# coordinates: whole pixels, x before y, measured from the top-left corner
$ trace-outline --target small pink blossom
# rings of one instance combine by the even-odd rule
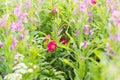
[[[30,48],[30,44],[28,44],[27,47]]]
[[[79,5],[80,11],[84,13],[84,11],[85,13],[87,9],[85,3],[84,2],[80,2]]]
[[[84,34],[87,35],[89,34],[89,29],[88,25],[85,25],[84,28]]]
[[[52,10],[52,13],[55,14],[57,13],[57,8],[55,6]]]
[[[115,10],[113,10],[111,18],[112,17],[113,18],[117,18],[120,14],[119,15],[119,11]]]
[[[44,39],[44,41],[49,40],[51,36],[50,35],[49,33]]]
[[[7,14],[6,14],[1,17],[3,18],[0,18],[0,26],[5,27],[6,25],[6,20],[7,20],[9,15]]]
[[[0,48],[4,46],[4,43],[0,42]]]
[[[22,31],[23,27],[22,21],[21,20],[17,20],[19,21],[16,21],[15,25],[16,24],[17,31]]]
[[[90,20],[93,20],[93,16],[92,11],[89,11],[88,14]]]
[[[20,16],[20,20],[21,19],[27,18],[25,17],[29,14],[26,12],[22,12],[24,13],[20,13],[19,18]]]
[[[57,30],[57,34],[60,35],[63,30],[62,28],[61,30]]]
[[[79,33],[79,31],[77,30],[75,30],[75,35],[76,37]]]
[[[16,37],[14,37],[12,43],[12,44],[15,48],[17,45],[17,41]]]
[[[15,66],[18,62],[18,59],[15,58],[14,60],[14,64]]]
[[[23,34],[20,34],[19,39],[22,40],[23,40],[24,37]]]
[[[110,40],[114,40],[115,38],[113,34],[109,34],[109,38]]]
[[[14,10],[14,15],[16,16],[20,16],[21,10],[21,6],[19,4]]]
[[[2,16],[2,19],[7,20],[9,16],[9,14],[6,14]]]
[[[77,9],[75,7],[74,9],[74,13],[76,16],[77,13]]]
[[[87,48],[88,44],[85,40],[83,46],[85,48]]]
[[[13,44],[12,46],[11,44],[10,49],[13,50],[14,48]]]
[[[31,5],[31,1],[29,0],[28,0],[25,2],[25,6],[28,10],[29,9]]]
[[[37,21],[37,18],[31,18],[33,17],[29,18],[30,21]]]
[[[17,41],[16,37],[13,37],[12,43],[10,47],[11,51],[12,50],[17,46]]]
[[[116,19],[114,20],[115,24],[117,24],[119,27],[120,25],[120,19]]]
[[[14,32],[15,32],[16,28],[16,25],[13,21],[10,26],[11,31]]]
[[[6,26],[6,22],[2,20],[0,20],[0,24],[3,28],[4,27]]]
[[[91,7],[92,5],[91,1],[89,0],[84,0],[84,1],[87,5],[87,7]]]
[[[115,36],[115,40],[116,40],[120,41],[120,34],[118,33],[117,32]]]
[[[112,0],[106,0],[106,3],[110,5],[111,7],[113,4]]]
[[[6,59],[4,57],[0,57],[0,61],[4,61]]]
[[[26,18],[24,18],[23,21],[24,23],[28,23],[28,19]]]
[[[29,34],[29,30],[25,30],[24,29],[23,34],[28,35]]]

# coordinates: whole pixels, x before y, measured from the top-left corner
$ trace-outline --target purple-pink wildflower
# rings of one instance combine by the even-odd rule
[[[22,13],[21,12],[19,16],[21,20],[22,19],[26,18],[26,17],[28,14],[26,11]]]
[[[57,34],[60,35],[63,30],[62,28],[61,30],[57,30]]]
[[[109,34],[109,38],[110,40],[114,40],[115,38],[113,34]]]
[[[4,43],[0,42],[0,48],[4,46]]]
[[[10,28],[12,32],[15,32],[16,28],[16,25],[13,21],[10,25]]]
[[[6,14],[1,17],[3,18],[0,18],[0,26],[5,27],[6,25],[6,20],[7,20],[9,15],[7,14]]]
[[[74,8],[74,11],[73,11],[75,15],[77,14],[77,10],[78,9]]]
[[[75,30],[75,35],[76,37],[79,33],[79,31],[77,30]]]
[[[88,25],[85,25],[84,28],[84,34],[87,35],[89,34],[89,29]]]
[[[20,34],[19,39],[22,40],[23,40],[24,37],[23,34]]]
[[[84,41],[83,46],[85,48],[87,48],[88,44],[86,41]]]
[[[20,16],[21,10],[21,5],[17,5],[17,6],[14,10],[14,15],[18,17]]]
[[[115,41],[116,40],[120,41],[120,33],[116,33],[115,37]]]
[[[25,6],[28,10],[29,9],[31,5],[31,1],[29,0],[28,0],[25,2]]]
[[[21,20],[17,20],[19,21],[16,21],[15,25],[16,24],[17,31],[22,31],[23,27],[22,21]]]
[[[11,51],[12,50],[17,46],[17,41],[16,37],[13,37],[12,43],[10,47]]]
[[[84,13],[84,11],[85,13],[87,9],[85,3],[84,2],[80,2],[79,5],[80,11]]]
[[[5,27],[6,26],[6,22],[2,19],[0,19],[0,26]]]
[[[90,20],[93,20],[93,16],[92,11],[89,11],[88,14]]]

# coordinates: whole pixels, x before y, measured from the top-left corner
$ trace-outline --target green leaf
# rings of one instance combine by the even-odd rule
[[[74,69],[75,67],[69,60],[65,59],[63,59],[64,64],[65,63]]]

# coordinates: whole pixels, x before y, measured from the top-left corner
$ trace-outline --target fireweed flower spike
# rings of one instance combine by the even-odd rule
[[[83,46],[85,48],[87,48],[88,44],[85,40]]]
[[[22,31],[23,27],[22,21],[21,20],[17,20],[19,21],[16,21],[15,25],[16,24],[17,31]]]
[[[24,20],[28,14],[26,11],[24,12],[19,15],[20,19],[23,19]]]
[[[85,41],[81,43],[80,46],[80,47],[85,48],[87,48],[88,44],[88,43],[89,42]]]
[[[10,15],[6,14],[1,17],[3,18],[0,18],[0,26],[5,27],[6,25],[6,20],[7,20],[9,16]]]
[[[28,10],[29,9],[31,5],[31,1],[29,0],[28,0],[25,2],[25,6]]]
[[[79,7],[80,11],[84,13],[84,11],[85,13],[87,9],[85,3],[84,2],[80,2],[79,5]]]
[[[47,48],[48,46],[48,51],[51,52],[52,52],[57,48],[57,44],[56,41],[51,41],[49,42]]]
[[[113,34],[109,34],[109,38],[110,40],[114,40],[115,38]]]
[[[14,15],[16,16],[20,16],[21,10],[21,6],[19,4],[14,10]]]
[[[10,26],[11,31],[14,32],[17,30],[18,31],[22,31],[23,28],[22,27],[23,25],[21,20],[17,20],[19,21],[13,22],[11,23]]]
[[[12,32],[15,32],[16,28],[16,25],[13,21],[10,25],[10,28]]]
[[[23,34],[20,34],[19,39],[22,40],[23,40],[24,37]]]
[[[0,24],[3,28],[4,27],[6,26],[6,22],[4,20],[0,19]]]
[[[88,14],[90,20],[94,20],[93,19],[92,11],[89,11]]]
[[[84,34],[87,35],[89,34],[89,29],[88,25],[85,25],[84,28]]]
[[[13,39],[12,45],[15,47],[17,46],[17,41],[15,36]]]
[[[79,31],[77,30],[75,30],[75,36],[79,35]]]
[[[117,32],[115,36],[115,40],[116,40],[120,41],[120,34],[118,33]]]
[[[15,36],[12,41],[12,43],[10,47],[11,51],[12,50],[17,46],[17,41]]]

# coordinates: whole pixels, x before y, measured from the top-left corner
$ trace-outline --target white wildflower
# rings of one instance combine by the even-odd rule
[[[22,75],[17,73],[12,73],[7,75],[6,75],[4,79],[5,80],[22,80]]]
[[[33,68],[36,69],[37,67],[37,65],[34,65]]]
[[[24,55],[21,54],[17,52],[15,58],[15,59],[19,60],[23,60],[24,59]]]
[[[14,73],[19,73],[23,74],[27,73],[27,70],[25,69],[19,69],[14,71],[16,72]]]
[[[32,73],[33,71],[34,70],[30,68],[29,70],[28,68],[28,72]]]
[[[13,69],[13,70],[20,69],[20,68],[27,69],[28,68],[24,63],[20,63],[16,65]]]
[[[24,63],[20,63],[16,65],[13,69],[15,73],[19,73],[23,74],[27,73],[27,70],[28,68]]]
[[[30,66],[34,64],[33,63],[29,63]]]

